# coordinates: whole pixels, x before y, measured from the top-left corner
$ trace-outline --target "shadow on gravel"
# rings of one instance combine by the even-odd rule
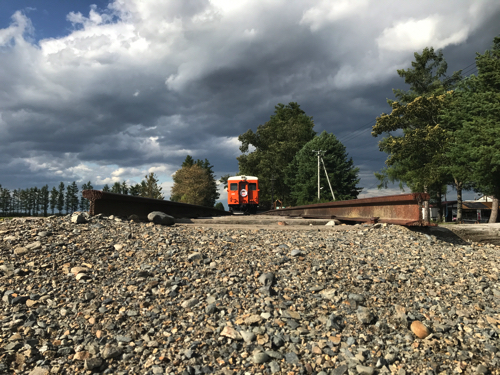
[[[449,229],[444,227],[409,227],[410,230],[432,236],[435,236],[439,240],[452,244],[457,245],[466,245],[470,244],[455,233]]]

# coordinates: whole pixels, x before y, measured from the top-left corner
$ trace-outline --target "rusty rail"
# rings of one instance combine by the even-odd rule
[[[226,211],[222,211],[214,208],[156,199],[146,198],[128,195],[117,194],[95,190],[84,190],[81,195],[90,201],[90,208],[89,212],[91,216],[98,214],[124,216],[128,217],[133,214],[137,215],[144,220],[151,211],[160,211],[176,218],[189,218],[231,215]]]
[[[429,200],[429,195],[425,193],[413,193],[407,194],[378,197],[366,198],[308,205],[268,211],[264,214],[271,215],[312,218],[337,219],[341,221],[366,222],[375,223],[379,222],[384,223],[389,223],[407,226],[426,226],[430,224],[423,222],[421,206],[423,201]]]

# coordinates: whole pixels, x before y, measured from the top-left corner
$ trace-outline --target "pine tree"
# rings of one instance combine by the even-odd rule
[[[70,198],[70,212],[74,212],[78,210],[79,202],[78,194],[79,192],[78,187],[76,183],[76,181],[73,181],[70,186],[69,184],[71,194],[69,200]]]
[[[56,206],[59,213],[60,214],[61,214],[64,207],[65,201],[65,186],[63,182],[62,181],[59,185],[59,188],[57,198],[57,204]]]
[[[52,215],[54,215],[54,211],[58,203],[58,191],[56,187],[53,187],[50,193],[50,197],[49,202]]]
[[[121,194],[128,195],[129,193],[129,187],[127,185],[126,181],[122,181],[121,186]]]
[[[415,59],[412,63],[412,68],[406,70],[402,69],[397,71],[410,87],[407,91],[397,89],[393,90],[396,100],[386,100],[392,109],[392,113],[379,116],[372,132],[375,137],[383,134],[387,136],[379,142],[379,149],[387,153],[386,168],[375,176],[382,180],[379,188],[385,186],[388,182],[398,181],[408,186],[414,191],[430,192],[432,188],[440,187],[449,180],[449,175],[442,167],[444,160],[444,150],[448,141],[446,130],[439,121],[439,114],[446,104],[450,92],[461,79],[461,72],[456,72],[450,77],[446,77],[447,64],[441,51],[436,51],[432,48],[425,48],[421,54],[415,53]],[[424,219],[428,219],[428,202],[424,202],[426,208]]]
[[[135,196],[141,196],[142,189],[142,185],[140,184],[130,185],[130,195]]]
[[[2,211],[2,215],[4,216],[8,216],[12,209],[11,210],[11,205],[12,201],[11,198],[11,194],[9,190],[5,188],[2,188],[0,184],[0,210]]]
[[[49,204],[50,204],[49,193],[48,185],[44,185],[40,190],[40,203],[41,209],[43,212],[44,217],[48,216],[47,215]]]
[[[88,211],[90,207],[90,203],[88,199],[84,198],[83,195],[80,198],[80,210],[83,211]],[[93,190],[93,187],[90,180],[86,183],[81,186],[82,192],[85,190]]]
[[[318,160],[317,151],[323,151],[323,163],[320,164],[320,184],[322,188],[321,193],[323,200],[330,201],[334,200],[330,190],[330,183],[335,195],[335,200],[356,199],[361,189],[356,186],[360,180],[358,177],[359,168],[355,168],[352,159],[348,157],[345,146],[332,134],[325,131],[306,144],[296,155],[285,171],[285,181],[291,190],[292,205],[303,205],[317,202],[318,180]],[[328,173],[329,183],[324,172],[325,167]]]
[[[120,182],[116,182],[112,185],[110,193],[111,192],[112,193],[118,194],[122,194],[122,186]]]
[[[40,209],[40,190],[36,187],[33,188],[29,190],[32,190],[30,191],[32,195],[32,207],[33,215],[34,215],[38,216]]]
[[[500,35],[494,38],[493,47],[483,54],[476,54],[476,64],[478,68],[478,75],[469,78],[454,92],[449,105],[442,113],[442,120],[447,123],[450,129],[448,135],[451,140],[447,149],[448,165],[458,170],[473,184],[474,188],[482,192],[486,195],[492,195],[494,199],[490,222],[496,222],[498,214],[498,200],[500,196],[500,75]]]
[[[150,174],[145,176],[145,180],[141,181],[141,196],[143,197],[157,199],[164,199],[162,193],[162,189],[160,185],[159,186],[159,181],[156,175],[152,171]]]

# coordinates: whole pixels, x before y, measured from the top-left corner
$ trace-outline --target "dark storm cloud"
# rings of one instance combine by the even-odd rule
[[[0,165],[1,184],[11,187],[27,186],[59,180],[92,180],[98,183],[111,183],[118,180],[139,181],[147,171],[161,172],[165,179],[179,167],[186,155],[210,160],[217,174],[237,172],[238,135],[267,121],[278,103],[298,102],[308,115],[313,116],[317,131],[333,132],[346,146],[349,154],[360,168],[361,186],[370,187],[377,183],[372,174],[383,167],[385,156],[377,150],[378,139],[371,136],[370,129],[378,115],[389,110],[385,99],[392,96],[391,88],[404,88],[402,79],[397,76],[396,69],[409,67],[414,53],[429,45],[443,49],[452,71],[473,63],[475,52],[487,49],[500,29],[495,23],[500,12],[500,5],[494,1],[457,3],[453,1],[406,2],[353,0],[307,2],[213,1],[149,1],[123,0],[110,3],[108,9],[92,8],[89,14],[72,13],[67,16],[74,29],[64,37],[31,42],[32,27],[27,17],[17,13],[11,25],[0,31],[0,157],[6,162]]]

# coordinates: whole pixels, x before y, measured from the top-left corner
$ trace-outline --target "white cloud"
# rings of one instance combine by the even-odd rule
[[[444,37],[439,37],[440,24],[450,21],[445,18],[437,15],[433,15],[419,20],[410,19],[406,21],[398,23],[392,27],[384,29],[383,33],[377,40],[378,46],[382,49],[392,51],[418,51],[428,46],[432,46],[436,48],[443,48],[451,44],[457,44],[463,42],[467,37],[469,33],[469,27],[463,25],[457,24],[456,28],[456,32],[447,33]]]
[[[19,11],[16,11],[12,16],[12,22],[10,26],[4,29],[0,29],[0,46],[9,44],[13,39],[17,43],[24,43],[23,35],[26,33],[33,33],[33,27],[31,21]]]
[[[300,23],[303,24],[309,25],[312,31],[315,31],[319,29],[324,25],[348,18],[352,18],[360,15],[364,11],[366,10],[370,2],[369,0],[338,0],[334,1],[328,0],[321,0],[321,1],[305,11]]]

